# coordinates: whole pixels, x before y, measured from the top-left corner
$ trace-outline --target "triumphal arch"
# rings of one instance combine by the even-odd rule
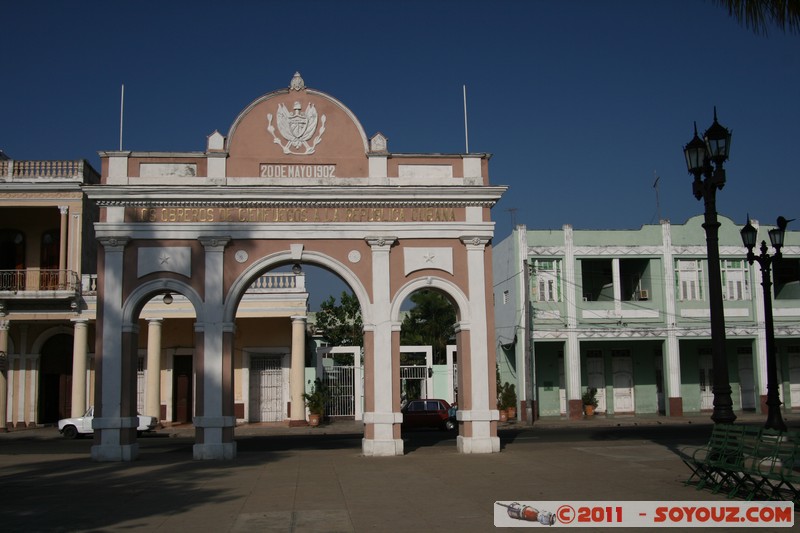
[[[139,316],[146,303],[160,294],[183,295],[194,309],[194,457],[198,459],[228,459],[236,457],[233,346],[236,333],[235,315],[244,293],[262,273],[287,265],[316,265],[333,272],[347,283],[360,302],[364,327],[364,456],[402,455],[399,374],[401,303],[417,289],[439,290],[453,303],[457,314],[459,452],[468,453],[499,452],[495,383],[495,348],[492,305],[491,244],[494,228],[489,211],[506,189],[488,182],[488,154],[391,153],[381,132],[368,137],[354,114],[336,98],[308,87],[297,73],[288,87],[258,97],[236,117],[227,135],[210,134],[205,152],[101,152],[102,184],[85,189],[102,211],[96,227],[98,242],[98,319],[93,460],[124,461],[136,458],[136,388]],[[304,359],[292,354],[291,385],[293,403],[302,404]]]

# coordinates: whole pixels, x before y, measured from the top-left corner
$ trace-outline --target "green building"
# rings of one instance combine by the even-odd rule
[[[582,393],[589,387],[596,387],[599,414],[658,414],[673,416],[713,410],[711,339],[705,233],[699,216],[677,226],[666,221],[634,230],[577,230],[568,225],[559,230],[533,230],[519,224],[510,236],[495,246],[493,261],[497,357],[501,380],[517,384],[520,417],[582,417]],[[726,350],[734,411],[766,410],[766,341],[762,276],[758,263],[748,264],[740,235],[741,225],[720,216],[719,241],[726,337]],[[800,231],[786,231],[782,260],[772,264],[772,300],[782,409],[800,409]],[[773,227],[750,222],[758,228],[758,242],[767,239],[767,231]]]

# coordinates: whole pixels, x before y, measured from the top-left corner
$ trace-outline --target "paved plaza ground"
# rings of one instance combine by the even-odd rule
[[[171,427],[140,438],[140,457],[132,463],[93,463],[89,458],[92,439],[64,440],[53,427],[0,433],[0,531],[47,531],[340,532],[493,531],[494,501],[563,501],[692,500],[725,501],[725,497],[683,485],[690,472],[676,453],[682,447],[706,442],[712,423],[705,415],[672,419],[661,417],[624,417],[574,421],[541,420],[530,426],[509,423],[501,427],[502,452],[490,455],[464,455],[457,453],[454,433],[420,431],[404,434],[406,455],[399,457],[362,457],[360,423],[342,421],[315,428],[244,426],[236,428],[238,455],[233,461],[193,461],[191,428]],[[763,415],[747,415],[740,422],[763,423]],[[798,428],[799,416],[787,419],[791,427]]]

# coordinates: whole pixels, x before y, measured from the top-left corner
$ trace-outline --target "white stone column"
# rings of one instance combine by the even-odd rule
[[[148,325],[147,352],[145,398],[144,414],[161,419],[161,360],[162,318],[147,318]]]
[[[567,405],[567,416],[574,419],[582,417],[580,350],[577,329],[577,301],[582,295],[575,293],[582,285],[576,281],[576,265],[573,235],[573,228],[569,225],[563,225],[565,250],[564,264],[565,282],[565,300],[567,312],[567,339],[564,356],[564,370]]]
[[[91,458],[96,461],[133,461],[138,455],[138,443],[123,439],[123,432],[138,426],[137,416],[123,416],[122,409],[123,402],[122,387],[123,373],[123,323],[121,314],[124,265],[124,249],[129,240],[127,237],[103,237],[97,239],[103,247],[104,262],[102,299],[98,303],[102,308],[102,322],[101,348],[96,355],[98,371],[98,386],[99,392],[94,401],[96,412],[100,414],[93,419],[93,427],[95,431],[95,443],[91,449]]]
[[[680,356],[679,341],[677,335],[676,319],[677,315],[676,304],[676,286],[675,269],[671,237],[671,224],[667,221],[661,221],[663,249],[662,253],[664,280],[665,302],[664,312],[666,317],[667,329],[666,350],[663,358],[666,395],[665,407],[668,416],[683,416],[683,402],[680,388],[681,384]]]
[[[373,389],[371,393],[374,400],[374,411],[364,413],[364,423],[372,428],[372,438],[364,438],[362,442],[363,454],[369,456],[391,456],[403,454],[403,442],[401,438],[395,438],[394,427],[402,422],[402,414],[393,412],[393,395],[395,391],[392,370],[392,325],[390,321],[390,266],[389,255],[392,244],[396,241],[396,237],[376,237],[367,239],[372,251],[372,294],[373,298],[372,307],[374,322],[372,329],[374,338],[373,349]]]
[[[77,417],[83,416],[88,407],[86,390],[88,358],[88,319],[73,319],[74,328],[73,341],[72,387],[71,398],[71,417]]]
[[[58,269],[63,272],[66,268],[67,246],[68,213],[68,206],[59,206],[58,208],[60,212],[60,230],[59,253],[59,264]]]
[[[201,363],[202,375],[198,375],[197,379],[202,381],[201,392],[203,396],[196,406],[203,410],[198,412],[194,419],[197,435],[197,441],[193,448],[194,459],[232,459],[236,457],[236,444],[233,438],[233,429],[235,425],[232,398],[228,398],[225,391],[232,387],[232,356],[224,345],[225,333],[232,334],[233,324],[224,323],[224,308],[223,280],[224,268],[224,250],[230,239],[229,237],[200,237],[199,240],[205,248],[205,299],[204,304],[205,322],[196,324],[196,331],[202,331],[203,346]],[[231,413],[225,413],[229,406]],[[224,405],[230,400],[231,406]]]
[[[7,432],[8,391],[7,386],[8,365],[10,360],[8,352],[8,341],[9,321],[0,319],[0,432]]]
[[[290,381],[291,399],[291,406],[290,425],[305,425],[305,408],[303,394],[305,390],[305,329],[307,316],[292,316],[292,336],[291,359]]]
[[[490,380],[494,382],[495,370],[494,356],[490,358],[488,341],[486,288],[487,284],[485,266],[485,249],[490,239],[479,237],[461,237],[467,251],[467,265],[469,304],[471,323],[469,329],[469,380],[471,392],[470,410],[458,410],[458,419],[470,425],[472,429],[457,437],[457,448],[462,453],[494,453],[500,451],[500,440],[496,433],[496,425],[491,423],[500,419],[495,400],[490,393]]]

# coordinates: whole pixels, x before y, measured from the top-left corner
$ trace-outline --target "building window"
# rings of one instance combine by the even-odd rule
[[[533,267],[534,285],[533,289],[534,293],[534,300],[541,302],[558,302],[562,301],[561,281],[561,260],[534,260],[532,263]]]
[[[785,300],[789,299],[800,300],[800,259],[784,257],[773,263],[773,280],[774,298],[777,300]]]
[[[701,283],[702,275],[702,269],[700,260],[677,260],[677,287],[679,300],[688,301],[703,300],[702,287]]]
[[[630,301],[651,300],[651,286],[650,259],[632,259],[626,258],[619,260],[620,283],[621,289],[621,300],[626,301]]]
[[[746,265],[745,260],[721,260],[721,271],[723,290],[723,298],[727,300],[750,300],[750,293]]]
[[[584,301],[614,301],[613,267],[611,259],[584,259],[580,261],[582,277],[582,289]]]

